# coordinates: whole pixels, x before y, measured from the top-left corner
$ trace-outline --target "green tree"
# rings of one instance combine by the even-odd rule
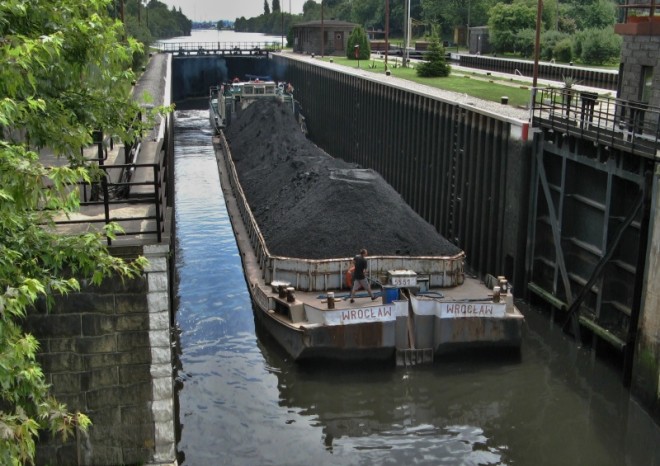
[[[446,63],[445,51],[440,42],[437,32],[434,30],[432,34],[427,55],[425,57],[425,61],[416,66],[416,72],[419,77],[444,77],[449,76],[451,69],[450,65]]]
[[[571,0],[562,5],[561,12],[564,17],[572,19],[575,22],[577,30],[596,29],[602,29],[613,26],[616,21],[616,6],[614,2],[610,0]]]
[[[490,41],[497,51],[504,52],[514,50],[516,34],[524,29],[536,30],[536,9],[521,3],[505,4],[500,3],[496,5],[490,10],[489,27]]]
[[[265,15],[269,15],[270,13],[270,8],[268,2],[268,0],[264,0],[264,13]]]
[[[307,0],[303,5],[303,21],[311,21],[320,19],[321,13],[321,5],[313,0]]]
[[[420,17],[426,22],[440,26],[438,33],[440,37],[448,38],[453,36],[454,28],[460,26],[480,26],[487,24],[488,18],[488,11],[498,0],[421,0],[421,8]]]
[[[280,1],[278,0],[272,0],[272,13],[279,13],[281,10],[280,5]]]
[[[585,33],[579,36],[581,38],[580,55],[581,60],[584,64],[595,65],[603,65],[617,62],[620,57],[622,37],[615,34],[612,28],[605,28],[603,29],[590,29],[583,32]]]
[[[22,329],[21,322],[36,300],[79,290],[79,279],[88,278],[97,283],[114,273],[132,276],[140,273],[143,259],[128,263],[109,254],[100,233],[68,236],[58,235],[52,227],[55,215],[74,211],[79,207],[77,183],[98,178],[99,169],[81,157],[79,149],[92,143],[92,130],[99,128],[128,140],[132,136],[125,130],[139,108],[128,96],[133,75],[130,69],[132,56],[141,47],[133,38],[127,37],[122,25],[108,16],[113,9],[109,0],[30,0],[3,0],[0,4],[0,201],[0,465],[31,464],[35,451],[35,440],[42,430],[67,437],[76,426],[87,428],[90,420],[81,413],[69,413],[65,407],[49,396],[49,388],[36,358],[39,343]],[[40,163],[38,149],[48,147],[65,162],[61,167],[47,168]],[[111,226],[105,232],[111,236],[118,230]]]
[[[347,58],[356,59],[354,50],[356,45],[359,47],[359,51],[358,58],[362,60],[369,59],[371,54],[370,43],[363,27],[357,26],[352,31],[347,41]]]

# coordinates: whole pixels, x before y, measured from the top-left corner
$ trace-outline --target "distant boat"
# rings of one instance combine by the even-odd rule
[[[217,135],[231,123],[232,115],[244,109],[255,101],[265,99],[275,99],[290,105],[294,115],[305,135],[307,131],[304,115],[302,115],[299,103],[293,98],[293,88],[290,84],[282,83],[277,83],[268,76],[247,75],[248,81],[239,81],[210,87],[209,94],[209,117],[211,126]]]

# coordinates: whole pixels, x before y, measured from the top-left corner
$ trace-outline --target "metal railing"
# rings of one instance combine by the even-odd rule
[[[161,52],[185,54],[185,55],[194,54],[202,55],[211,54],[244,55],[267,55],[269,52],[281,50],[281,42],[269,42],[260,41],[250,42],[217,42],[157,42],[154,46]]]
[[[532,111],[532,126],[550,129],[561,133],[574,135],[594,142],[623,150],[646,157],[657,157],[660,149],[660,108],[650,106],[645,103],[600,96],[596,93],[562,88],[537,89]]]
[[[168,181],[167,151],[162,149],[164,140],[160,140],[155,147],[156,155],[154,163],[133,163],[132,160],[138,160],[142,144],[131,145],[131,162],[120,164],[99,164],[99,169],[105,173],[97,183],[79,183],[81,195],[80,208],[80,215],[54,221],[57,226],[72,227],[75,232],[90,230],[102,231],[103,227],[111,223],[117,223],[124,231],[116,234],[117,238],[132,238],[142,242],[161,242],[166,228],[166,218],[168,206],[166,186]],[[103,142],[97,143],[99,153],[103,152]],[[106,235],[106,243],[112,245],[112,239]]]

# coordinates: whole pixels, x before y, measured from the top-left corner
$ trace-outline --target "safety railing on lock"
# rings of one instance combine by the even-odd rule
[[[107,164],[107,148],[112,146],[112,138],[105,138],[95,143],[99,155],[98,159],[91,159],[92,163],[98,163],[98,169],[103,172],[99,181],[91,183],[79,182],[80,196],[80,215],[71,215],[65,218],[60,218],[55,221],[56,226],[68,227],[70,231],[77,232],[85,230],[102,231],[104,226],[113,223],[119,225],[123,231],[115,233],[117,238],[128,239],[132,238],[141,242],[162,242],[165,229],[165,218],[168,206],[166,188],[168,176],[167,157],[163,139],[155,146],[156,154],[154,163],[136,163],[142,150],[142,144],[138,142],[125,146],[125,163],[117,163]],[[112,239],[106,235],[106,243],[112,245]]]
[[[265,42],[261,41],[249,42],[219,42],[159,42],[153,45],[159,52],[174,53],[184,55],[205,55],[210,54],[233,55],[268,55],[269,52],[278,51],[282,48],[280,42]]]
[[[573,135],[600,144],[630,152],[636,155],[648,157],[656,157],[660,148],[660,108],[651,106],[646,103],[602,96],[597,93],[564,88],[549,88],[536,90],[532,112],[532,122],[534,127],[549,129],[564,134]]]

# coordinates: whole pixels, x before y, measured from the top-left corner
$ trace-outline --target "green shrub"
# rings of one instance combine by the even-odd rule
[[[440,43],[437,34],[434,33],[431,38],[429,45],[428,51],[423,62],[416,66],[416,72],[418,77],[445,77],[449,75],[451,68],[449,64],[447,64],[445,56],[445,50]]]
[[[365,60],[370,58],[371,53],[369,40],[365,31],[361,26],[357,26],[351,33],[348,39],[346,55],[348,59],[356,59],[355,54],[355,45],[359,46],[359,59]]]
[[[565,39],[571,37],[567,34],[559,31],[552,30],[550,31],[546,31],[541,34],[540,43],[541,50],[540,55],[541,59],[548,61],[552,59],[560,59],[555,56],[555,48],[558,43]]]
[[[514,51],[522,57],[532,57],[534,53],[535,41],[535,30],[531,29],[523,29],[515,34],[514,45]]]
[[[614,63],[618,61],[620,57],[622,40],[620,36],[614,33],[612,28],[606,28],[604,29],[591,29],[585,31],[584,38],[581,45],[581,60],[584,64],[595,65],[602,65],[610,63]]]
[[[556,43],[553,50],[553,56],[557,61],[567,63],[573,61],[573,41],[568,37],[567,37]]]

